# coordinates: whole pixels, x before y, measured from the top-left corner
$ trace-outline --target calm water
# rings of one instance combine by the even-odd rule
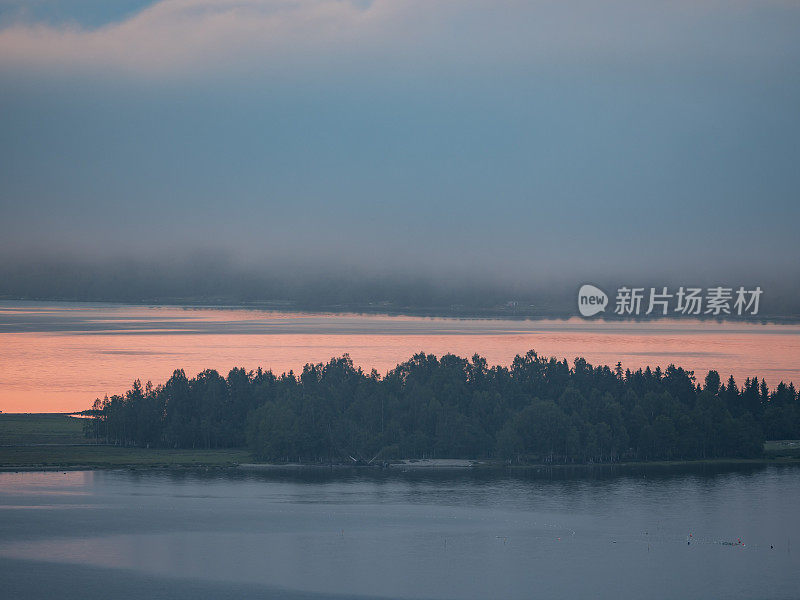
[[[698,322],[684,319],[651,323],[610,323],[580,320],[552,321],[467,320],[347,315],[322,315],[235,310],[146,307],[94,304],[0,303],[0,410],[7,412],[60,412],[86,409],[96,397],[124,392],[135,378],[161,383],[177,368],[184,368],[189,376],[209,367],[226,374],[231,367],[266,367],[280,373],[347,353],[362,367],[384,373],[419,350],[439,355],[450,352],[467,357],[479,352],[493,364],[509,364],[515,355],[533,349],[544,355],[572,359],[581,355],[594,364],[615,364],[619,359],[626,368],[675,364],[694,370],[702,378],[709,369],[718,369],[725,378],[732,373],[741,384],[747,376],[758,375],[774,386],[781,380],[800,382],[800,326]]]
[[[208,475],[177,473],[89,472],[0,474],[0,574],[7,597],[62,598],[330,597],[453,598],[797,598],[800,594],[800,468],[768,466],[721,470],[654,469],[570,478],[563,474],[381,473]]]

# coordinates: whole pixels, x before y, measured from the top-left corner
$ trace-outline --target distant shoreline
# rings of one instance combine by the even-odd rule
[[[767,456],[760,458],[730,458],[660,461],[632,461],[601,463],[534,463],[508,464],[501,461],[466,459],[410,459],[390,461],[383,466],[376,465],[337,463],[330,464],[293,462],[289,463],[255,462],[244,449],[199,450],[127,448],[116,446],[86,444],[82,446],[0,446],[0,472],[37,472],[102,470],[163,471],[204,471],[263,472],[300,471],[313,472],[336,471],[381,472],[389,473],[462,472],[492,471],[517,473],[559,471],[605,471],[621,469],[692,467],[719,467],[753,465],[800,465],[800,454]],[[42,450],[48,453],[43,461]]]
[[[656,315],[622,316],[613,312],[605,313],[597,317],[582,319],[575,310],[544,308],[466,307],[439,306],[417,307],[387,305],[383,303],[365,304],[317,305],[289,302],[265,302],[185,301],[178,299],[158,299],[125,301],[117,300],[81,300],[62,298],[34,298],[0,297],[0,302],[63,303],[85,305],[110,305],[122,307],[156,307],[219,310],[245,310],[257,312],[273,312],[307,314],[434,318],[464,320],[556,321],[564,321],[575,318],[590,322],[594,321],[613,322],[638,322],[643,323],[664,322],[699,321],[703,322],[790,325],[800,324],[800,315],[760,315],[756,317],[731,315],[712,316],[701,314],[689,317],[663,316]]]

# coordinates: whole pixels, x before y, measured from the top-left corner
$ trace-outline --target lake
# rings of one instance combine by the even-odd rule
[[[580,355],[595,365],[621,362],[625,368],[676,364],[695,371],[701,381],[708,369],[718,369],[725,380],[732,373],[741,385],[746,377],[760,376],[773,386],[782,380],[800,382],[800,325],[778,325],[754,323],[723,323],[673,319],[654,322],[555,321],[473,320],[370,315],[289,313],[236,309],[131,306],[104,304],[24,302],[0,302],[0,410],[7,412],[67,412],[88,409],[95,398],[125,392],[135,378],[163,383],[176,368],[183,368],[189,376],[211,367],[225,375],[232,367],[267,368],[279,373],[348,353],[357,365],[383,374],[418,351],[440,355],[448,352],[468,357],[478,352],[492,364],[510,364],[514,356],[535,349],[539,354],[572,360]]]
[[[6,597],[45,598],[265,598],[535,598],[797,598],[800,591],[800,467],[775,466],[639,468],[616,470],[480,472],[305,471],[196,473],[115,471],[0,473],[0,572]]]

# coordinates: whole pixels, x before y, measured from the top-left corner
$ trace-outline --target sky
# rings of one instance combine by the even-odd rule
[[[0,275],[0,295],[60,295],[52,274],[68,263],[89,279],[130,283],[128,291],[149,277],[151,286],[168,288],[176,270],[192,269],[223,282],[225,272],[292,282],[294,291],[314,279],[381,282],[380,294],[390,297],[409,282],[515,290],[575,288],[584,281],[762,284],[788,300],[800,295],[800,246],[796,232],[800,208],[800,3],[776,0],[607,1],[255,0],[0,0]],[[203,286],[187,281],[187,295],[202,294]]]

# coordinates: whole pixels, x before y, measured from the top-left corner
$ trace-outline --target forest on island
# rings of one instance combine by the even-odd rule
[[[772,391],[759,377],[747,378],[741,387],[731,377],[724,383],[716,371],[710,371],[700,383],[691,372],[675,366],[631,371],[606,366],[594,367],[578,357],[570,367],[568,361],[542,357],[531,351],[515,358],[510,366],[490,366],[478,354],[469,360],[450,354],[438,358],[421,352],[384,375],[356,368],[348,355],[277,376],[270,371],[233,368],[226,377],[209,369],[190,379],[179,369],[164,384],[154,386],[136,381],[127,393],[95,401],[85,425],[86,436],[123,446],[185,448],[245,447],[262,460],[332,463],[369,463],[400,458],[451,458],[494,459],[517,463],[591,463],[627,460],[672,460],[761,456],[765,439],[800,439],[800,399],[793,385],[781,383]]]

